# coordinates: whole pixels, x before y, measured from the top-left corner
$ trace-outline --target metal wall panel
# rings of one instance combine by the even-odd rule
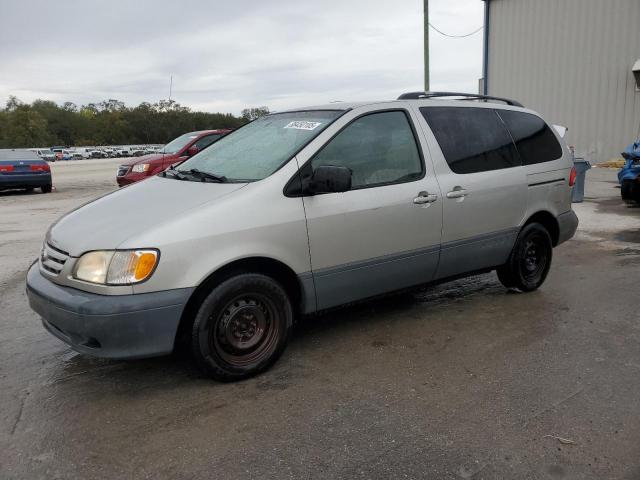
[[[568,143],[576,146],[576,152],[596,162],[619,156],[620,152],[640,135],[640,93],[636,89],[631,69],[635,61],[640,58],[640,0],[490,0],[488,87],[490,95],[511,97],[542,114],[550,122],[569,127]]]

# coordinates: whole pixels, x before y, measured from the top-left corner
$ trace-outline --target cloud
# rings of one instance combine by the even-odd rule
[[[273,110],[338,100],[373,100],[394,98],[403,91],[420,89],[423,85],[422,2],[418,0],[369,0],[298,2],[280,0],[228,2],[200,0],[141,0],[134,2],[122,0],[101,1],[97,0],[5,0],[0,3],[0,17],[4,20],[0,35],[0,58],[4,59],[0,79],[0,100],[14,94],[26,102],[40,97],[60,102],[69,100],[79,104],[114,98],[133,104],[168,97],[169,75],[173,75],[173,99],[196,109],[236,113],[248,106],[267,105]],[[467,39],[449,39],[431,31],[431,66],[432,89],[476,91],[481,71],[481,33]],[[449,33],[468,33],[482,24],[482,3],[478,0],[431,0],[431,21]]]

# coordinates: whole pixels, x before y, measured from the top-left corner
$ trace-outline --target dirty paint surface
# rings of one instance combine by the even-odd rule
[[[620,204],[613,169],[592,169],[588,174],[587,199],[575,208],[582,222],[577,238],[554,251],[554,263],[544,288],[530,294],[507,293],[490,273],[410,294],[401,294],[306,320],[297,326],[288,350],[272,370],[256,378],[237,384],[218,384],[203,377],[185,356],[126,362],[99,360],[77,354],[43,330],[36,315],[28,308],[24,292],[25,271],[38,252],[46,227],[61,213],[114,188],[115,160],[90,164],[53,165],[58,191],[52,195],[0,193],[0,478],[261,478],[476,478],[640,478],[640,307],[640,211]]]

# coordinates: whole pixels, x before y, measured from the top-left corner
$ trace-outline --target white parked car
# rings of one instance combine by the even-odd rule
[[[48,149],[36,149],[35,152],[39,157],[46,161],[53,162],[57,161],[56,160],[56,156],[54,152]]]
[[[74,150],[69,150],[69,154],[72,160],[82,160],[90,157],[87,154],[85,149],[72,149]]]

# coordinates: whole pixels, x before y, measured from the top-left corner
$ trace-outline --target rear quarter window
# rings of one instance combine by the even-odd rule
[[[504,110],[499,110],[499,114],[510,132],[524,165],[531,165],[556,160],[562,157],[563,153],[562,148],[554,134],[546,123],[538,116],[524,112]]]
[[[504,124],[493,109],[466,107],[421,107],[420,111],[431,129],[451,170],[457,174],[467,174],[516,167],[522,165],[514,144]]]

